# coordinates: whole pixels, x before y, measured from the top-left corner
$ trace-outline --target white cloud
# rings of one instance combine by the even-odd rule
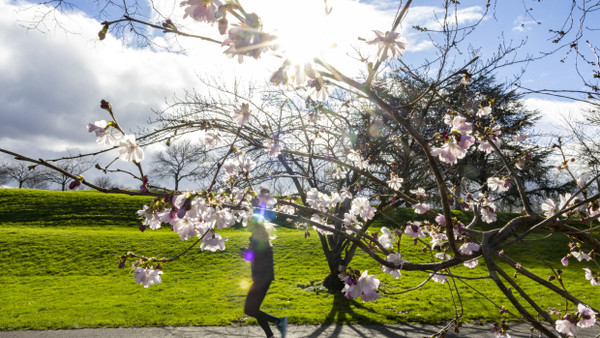
[[[21,9],[32,6],[26,2],[0,1],[0,89],[0,146],[33,157],[54,157],[64,151],[81,152],[100,150],[93,135],[88,134],[85,127],[88,122],[110,118],[107,113],[99,108],[100,99],[106,99],[112,103],[119,122],[125,129],[134,130],[139,126],[144,126],[153,109],[163,109],[165,99],[191,88],[203,90],[196,74],[219,77],[226,81],[236,78],[246,78],[263,84],[283,60],[273,57],[258,60],[248,59],[240,66],[236,60],[224,58],[220,45],[194,39],[174,38],[153,31],[155,41],[182,48],[185,52],[177,54],[154,50],[129,47],[109,34],[104,41],[98,41],[97,34],[101,27],[99,21],[81,12],[71,12],[65,15],[56,12],[55,16],[62,28],[52,25],[44,32],[24,29],[19,23],[35,20],[35,12]],[[351,76],[357,76],[364,67],[353,58],[354,47],[374,54],[373,49],[358,38],[373,39],[372,30],[388,30],[396,13],[395,9],[384,11],[372,5],[350,0],[331,0],[327,2],[334,12],[323,22],[316,20],[314,13],[322,13],[323,1],[263,0],[251,2],[247,9],[261,14],[266,32],[285,25],[291,29],[278,31],[304,43],[304,49],[313,50],[317,39],[327,42],[326,35],[339,46],[332,51],[328,51],[323,57]],[[424,34],[408,33],[413,24],[433,25],[441,9],[434,7],[412,7],[401,27],[402,31],[409,39],[409,52],[423,51],[433,47]],[[177,26],[198,34],[223,39],[216,33],[216,27],[180,19]],[[461,23],[479,20],[482,10],[478,6],[461,9],[458,16]],[[182,18],[182,11],[177,2],[158,2],[161,11],[174,18]]]
[[[531,30],[532,26],[540,24],[538,23],[540,22],[533,20],[526,20],[523,16],[519,16],[515,21],[512,29],[513,31],[522,32],[526,31]]]
[[[565,135],[568,131],[564,120],[570,117],[575,118],[581,117],[582,113],[592,108],[592,105],[582,102],[550,100],[539,98],[529,98],[523,100],[526,108],[530,110],[536,110],[541,113],[541,117],[536,126],[537,129],[547,134]]]

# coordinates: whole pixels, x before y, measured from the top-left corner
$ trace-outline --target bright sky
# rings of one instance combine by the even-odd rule
[[[83,12],[73,12],[66,16],[55,14],[63,30],[48,19],[41,32],[24,28],[36,15],[27,1],[0,0],[0,89],[0,147],[35,157],[54,157],[68,150],[73,152],[99,150],[93,138],[84,128],[88,122],[110,118],[99,107],[100,99],[106,99],[112,102],[121,124],[132,130],[145,123],[152,114],[151,110],[164,108],[166,99],[181,93],[186,89],[199,87],[198,76],[220,77],[226,82],[240,76],[263,84],[280,65],[282,59],[266,58],[258,61],[249,59],[240,65],[235,59],[225,59],[218,45],[191,39],[177,39],[186,52],[177,54],[157,50],[134,48],[111,36],[99,43],[97,37],[100,26],[94,1],[78,1]],[[358,74],[353,47],[369,53],[375,52],[357,38],[373,39],[372,30],[389,31],[400,1],[375,1],[329,0],[328,4],[333,10],[328,18],[323,17],[323,0],[248,0],[243,3],[248,11],[254,11],[261,15],[265,30],[281,36],[281,46],[299,61],[309,59],[316,52],[352,76]],[[501,2],[493,15],[487,16],[478,31],[469,38],[473,47],[479,48],[482,59],[495,53],[503,35],[505,43],[516,44],[527,42],[520,55],[536,55],[550,49],[548,23],[560,28],[569,2],[561,0],[543,1],[524,0],[542,26],[527,16],[522,1]],[[559,63],[562,52],[541,62],[508,67],[497,74],[500,80],[510,79],[527,65],[521,84],[533,88],[583,88],[570,61]],[[435,27],[436,16],[441,15],[440,0],[415,1],[399,31],[408,39],[408,48],[403,60],[410,64],[418,64],[424,59],[434,57],[434,48],[426,34],[415,31],[412,26]],[[545,116],[539,128],[547,130],[560,121],[559,113],[578,113],[583,105],[540,96],[528,98],[528,107],[539,109]],[[155,1],[162,12],[186,25],[185,29],[220,39],[214,27],[181,19],[183,13],[177,1]],[[457,17],[462,24],[474,23],[486,11],[480,0],[461,0]],[[156,43],[175,45],[154,31]],[[332,50],[327,48],[334,42],[338,47]]]

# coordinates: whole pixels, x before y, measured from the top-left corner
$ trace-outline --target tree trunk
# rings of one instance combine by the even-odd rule
[[[329,268],[330,271],[328,276],[323,280],[323,286],[327,288],[330,293],[339,293],[344,288],[344,284],[339,277],[339,267],[344,264],[344,260],[342,259],[340,255],[326,255]]]

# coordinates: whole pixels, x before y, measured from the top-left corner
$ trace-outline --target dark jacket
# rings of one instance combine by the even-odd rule
[[[257,239],[250,236],[250,242],[248,250],[252,251],[254,254],[254,258],[251,263],[252,281],[270,281],[274,280],[273,255],[273,251],[268,239]]]

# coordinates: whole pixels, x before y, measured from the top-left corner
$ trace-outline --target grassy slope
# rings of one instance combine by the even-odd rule
[[[236,256],[236,248],[247,245],[248,232],[232,228],[221,233],[229,237],[226,252],[209,253],[194,249],[182,259],[166,265],[162,284],[145,289],[136,284],[131,274],[117,268],[118,258],[124,251],[131,250],[153,256],[170,256],[190,244],[166,229],[141,233],[137,230],[135,212],[145,202],[143,198],[104,195],[93,192],[72,192],[68,193],[20,190],[0,190],[0,325],[0,329],[32,329],[108,326],[221,325],[246,322],[248,318],[242,312],[246,289],[250,279],[249,265]],[[427,276],[423,273],[405,272],[397,282],[385,274],[364,255],[359,255],[352,265],[377,274],[381,280],[381,291],[387,294],[375,303],[356,302],[308,288],[313,283],[317,286],[327,271],[316,234],[305,239],[302,232],[279,227],[274,245],[276,277],[262,309],[277,315],[288,315],[292,323],[355,322],[438,322],[453,316],[454,309],[447,285],[429,283],[417,291],[400,295],[393,294],[418,284]],[[468,320],[498,320],[497,312],[491,305],[458,281]],[[568,281],[567,288],[595,306],[600,305],[600,288],[593,288],[582,277],[581,265],[573,264],[565,272]],[[567,249],[563,239],[552,237],[536,245],[536,249],[556,263]],[[531,295],[542,302],[542,307],[559,306],[565,303],[529,283],[525,283]],[[545,275],[550,273],[528,252],[509,252],[524,266]],[[507,305],[490,281],[478,281],[479,290],[501,304]],[[475,269],[457,268],[452,271],[457,274],[473,276],[485,274],[479,266]],[[403,256],[412,261],[419,259],[416,248],[409,241],[402,244],[410,250]],[[525,278],[519,275],[517,282],[525,282]]]

